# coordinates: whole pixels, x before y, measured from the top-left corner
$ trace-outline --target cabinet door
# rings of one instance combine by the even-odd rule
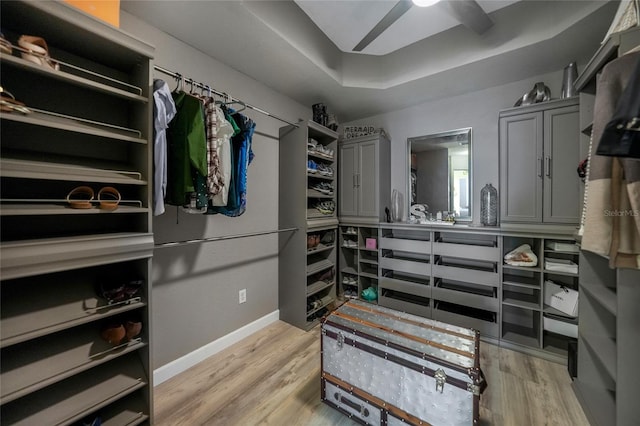
[[[359,216],[374,217],[378,217],[379,213],[378,192],[378,140],[365,141],[358,145],[358,175],[356,180],[359,212]]]
[[[543,142],[543,115],[539,112],[500,118],[500,174],[501,220],[513,222],[542,222],[542,188],[543,160],[542,156]]]
[[[580,160],[579,127],[579,109],[577,105],[549,110],[544,112],[544,187],[543,218],[544,222],[569,223],[579,223],[580,193],[579,178],[575,170]]]
[[[340,166],[339,175],[340,188],[339,195],[339,216],[357,216],[358,212],[357,197],[357,189],[356,182],[358,170],[357,161],[358,161],[357,144],[348,144],[340,146],[339,162]]]

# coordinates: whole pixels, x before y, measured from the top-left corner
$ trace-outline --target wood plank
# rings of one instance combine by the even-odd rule
[[[155,424],[159,426],[180,424],[237,425],[353,426],[358,424],[320,401],[320,326],[306,332],[282,322],[276,322],[155,388]],[[489,386],[480,399],[480,425],[589,425],[571,387],[571,382],[565,366],[483,342],[480,352],[480,362]],[[540,398],[538,402],[532,403],[533,398]]]

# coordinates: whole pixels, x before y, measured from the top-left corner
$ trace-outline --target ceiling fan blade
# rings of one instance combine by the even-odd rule
[[[450,14],[464,25],[478,34],[482,34],[488,30],[494,23],[475,0],[456,0],[454,1],[445,1],[440,3],[447,11]]]
[[[365,48],[386,30],[390,26],[410,9],[413,5],[411,0],[400,0],[394,6],[353,49],[353,51],[358,52],[362,51]]]

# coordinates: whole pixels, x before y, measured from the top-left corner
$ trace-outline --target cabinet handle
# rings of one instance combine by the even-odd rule
[[[546,171],[545,173],[547,177],[550,177],[551,169],[551,159],[548,155],[545,159],[545,167]]]
[[[541,178],[543,177],[543,159],[540,157],[537,158],[538,172],[538,177]]]
[[[353,174],[353,186],[354,188],[357,187],[357,176],[358,176],[357,174]]]

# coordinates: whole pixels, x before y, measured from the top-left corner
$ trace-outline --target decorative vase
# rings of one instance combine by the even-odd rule
[[[392,205],[391,213],[393,222],[401,222],[403,219],[403,198],[402,194],[397,189],[393,189],[392,193],[392,197],[391,201]]]
[[[572,62],[564,68],[563,81],[561,92],[561,98],[567,98],[571,97],[576,96],[575,82],[578,76],[577,67],[576,62]]]
[[[481,224],[484,226],[497,226],[497,217],[498,201],[497,190],[489,183],[482,188],[480,196],[481,200],[481,210],[480,208]]]

